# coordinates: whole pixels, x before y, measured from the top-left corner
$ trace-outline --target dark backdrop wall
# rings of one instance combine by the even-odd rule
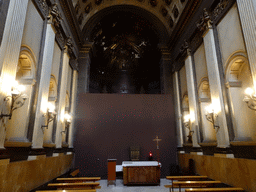
[[[175,132],[174,113],[171,95],[162,95],[130,94],[79,94],[76,115],[76,126],[75,153],[75,166],[79,168],[82,176],[100,176],[107,179],[107,159],[117,159],[117,164],[121,165],[123,161],[129,160],[129,148],[132,146],[139,146],[141,151],[140,154],[140,160],[148,160],[149,152],[152,151],[154,160],[157,160],[156,142],[152,140],[157,136],[163,140],[159,142],[160,161],[162,164],[161,173],[161,177],[169,175],[172,168],[176,166],[176,139]]]

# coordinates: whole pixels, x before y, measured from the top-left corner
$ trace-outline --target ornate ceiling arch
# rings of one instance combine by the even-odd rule
[[[169,38],[174,27],[178,21],[181,14],[188,0],[124,0],[77,0],[72,2],[73,3],[80,28],[84,37],[86,41],[92,41],[91,36],[94,28],[101,20],[101,19],[110,14],[117,11],[124,11],[133,13],[143,17],[153,24],[155,30],[159,38],[159,44],[166,44]]]

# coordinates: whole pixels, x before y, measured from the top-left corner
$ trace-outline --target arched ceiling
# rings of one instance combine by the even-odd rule
[[[82,30],[85,41],[93,41],[93,37],[96,32],[94,27],[105,17],[110,14],[114,12],[127,11],[138,15],[145,18],[147,20],[152,24],[157,35],[158,35],[159,43],[165,45],[168,41],[169,38],[179,19],[182,12],[187,4],[188,0],[72,0],[76,12],[76,16],[81,30]]]

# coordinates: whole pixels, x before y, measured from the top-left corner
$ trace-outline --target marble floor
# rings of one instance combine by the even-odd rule
[[[116,182],[116,187],[115,185],[111,185],[107,186],[107,180],[102,180],[100,181],[101,189],[98,189],[97,192],[167,192],[170,190],[166,188],[165,189],[164,185],[171,184],[171,181],[170,181],[166,179],[161,179],[160,182],[160,186],[124,186],[123,184],[123,180],[121,179],[117,179]],[[177,191],[178,191],[178,189],[174,190]]]

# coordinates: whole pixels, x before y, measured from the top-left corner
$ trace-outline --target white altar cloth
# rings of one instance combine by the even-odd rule
[[[137,166],[156,166],[160,165],[161,167],[161,163],[158,163],[158,161],[123,161],[122,163],[122,167]]]

